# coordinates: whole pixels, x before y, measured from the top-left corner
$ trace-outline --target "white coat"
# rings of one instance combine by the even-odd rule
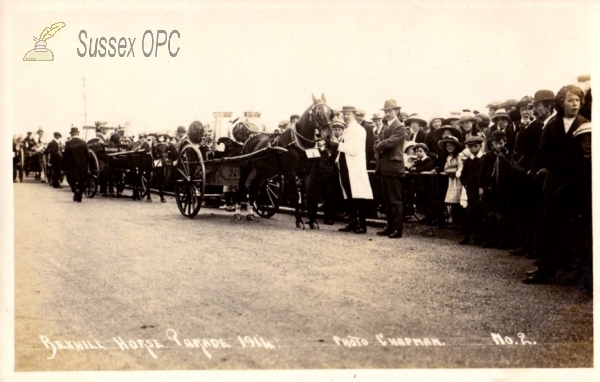
[[[364,128],[355,121],[351,121],[346,128],[344,132],[338,148],[339,152],[345,153],[346,162],[348,167],[349,178],[352,196],[355,199],[373,199],[373,196],[366,165],[366,132]],[[339,153],[336,159],[336,163],[339,168]],[[347,194],[343,191],[345,200],[347,198]]]

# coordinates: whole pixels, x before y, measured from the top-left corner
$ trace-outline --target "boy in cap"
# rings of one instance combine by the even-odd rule
[[[493,247],[506,248],[507,234],[506,219],[506,215],[508,207],[507,203],[510,185],[511,166],[509,153],[505,146],[507,141],[506,133],[503,131],[496,131],[491,134],[492,149],[483,156],[479,179],[479,193],[483,195],[483,200],[486,216],[486,220],[484,226],[484,234],[485,238],[484,247],[489,248]]]
[[[482,161],[483,153],[481,149],[483,142],[483,138],[479,136],[472,136],[466,139],[465,144],[469,151],[469,155],[463,162],[463,168],[460,177],[461,183],[465,188],[467,195],[467,205],[466,216],[463,222],[463,228],[464,238],[458,243],[462,245],[469,244],[470,240],[470,236],[472,232],[475,234],[475,244],[481,244],[481,225],[482,221],[481,210],[481,197],[479,185],[479,179]]]

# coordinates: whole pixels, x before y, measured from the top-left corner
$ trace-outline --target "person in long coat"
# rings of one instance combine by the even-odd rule
[[[340,181],[342,188],[344,199],[348,201],[348,214],[350,218],[349,224],[339,230],[343,232],[353,232],[359,234],[366,233],[366,215],[365,206],[368,200],[373,200],[373,195],[368,176],[365,147],[366,145],[367,135],[365,129],[357,123],[355,118],[356,108],[349,106],[343,106],[342,113],[347,125],[342,137],[342,141],[338,143],[328,139],[327,145],[333,149],[337,149],[339,153],[336,159],[340,174]]]
[[[65,149],[63,156],[63,165],[66,171],[67,179],[73,193],[74,193],[73,200],[77,202],[81,202],[87,174],[88,170],[88,163],[89,153],[88,148],[85,142],[79,138],[79,131],[77,127],[72,127],[70,133],[72,138],[66,142]]]
[[[394,99],[385,101],[383,110],[385,113],[387,124],[375,144],[375,154],[377,159],[376,174],[380,175],[383,194],[383,203],[387,221],[387,227],[383,230],[376,233],[381,236],[387,236],[391,238],[401,238],[403,230],[402,178],[405,174],[404,151],[406,132],[404,125],[398,119],[398,114],[401,110]]]
[[[54,139],[48,144],[47,148],[48,158],[48,162],[51,167],[52,173],[52,186],[55,188],[63,188],[60,185],[60,176],[62,169],[61,165],[62,163],[62,154],[59,141],[62,136],[59,132],[54,132]]]
[[[528,273],[523,282],[528,283],[543,283],[554,277],[557,271],[569,266],[568,249],[573,243],[571,238],[565,237],[565,233],[569,231],[567,220],[569,215],[568,205],[569,201],[565,191],[566,184],[572,170],[568,160],[571,154],[572,141],[575,132],[584,123],[590,121],[578,114],[584,98],[583,90],[574,85],[567,85],[560,89],[556,96],[556,116],[549,121],[543,130],[539,147],[539,154],[536,163],[541,170],[537,172],[546,172],[545,180],[543,186],[543,193],[538,220],[535,242],[538,258],[538,268]]]

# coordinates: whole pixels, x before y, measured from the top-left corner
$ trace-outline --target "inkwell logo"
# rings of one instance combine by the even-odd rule
[[[63,22],[58,22],[49,27],[45,28],[38,39],[38,38],[34,36],[35,45],[35,49],[28,51],[24,57],[22,61],[53,61],[54,59],[53,52],[46,48],[46,41],[53,36],[59,30],[67,25]]]

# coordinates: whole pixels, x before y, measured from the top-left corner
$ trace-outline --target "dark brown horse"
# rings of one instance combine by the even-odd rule
[[[247,220],[254,220],[253,204],[258,192],[259,185],[265,180],[277,175],[282,175],[290,189],[296,220],[296,228],[304,230],[304,223],[302,219],[302,208],[299,198],[298,185],[295,179],[301,179],[306,198],[301,198],[308,213],[308,224],[311,229],[318,229],[316,218],[318,199],[314,186],[316,169],[319,161],[317,143],[326,134],[330,134],[331,119],[334,115],[331,109],[327,104],[323,94],[319,100],[313,96],[313,103],[305,111],[295,125],[291,127],[275,138],[267,134],[258,134],[248,140],[242,150],[242,155],[259,151],[271,145],[287,149],[287,151],[262,158],[240,163],[240,180],[238,186],[235,218],[241,221],[240,205],[249,195]],[[253,171],[256,171],[248,192],[246,185],[248,178]]]

